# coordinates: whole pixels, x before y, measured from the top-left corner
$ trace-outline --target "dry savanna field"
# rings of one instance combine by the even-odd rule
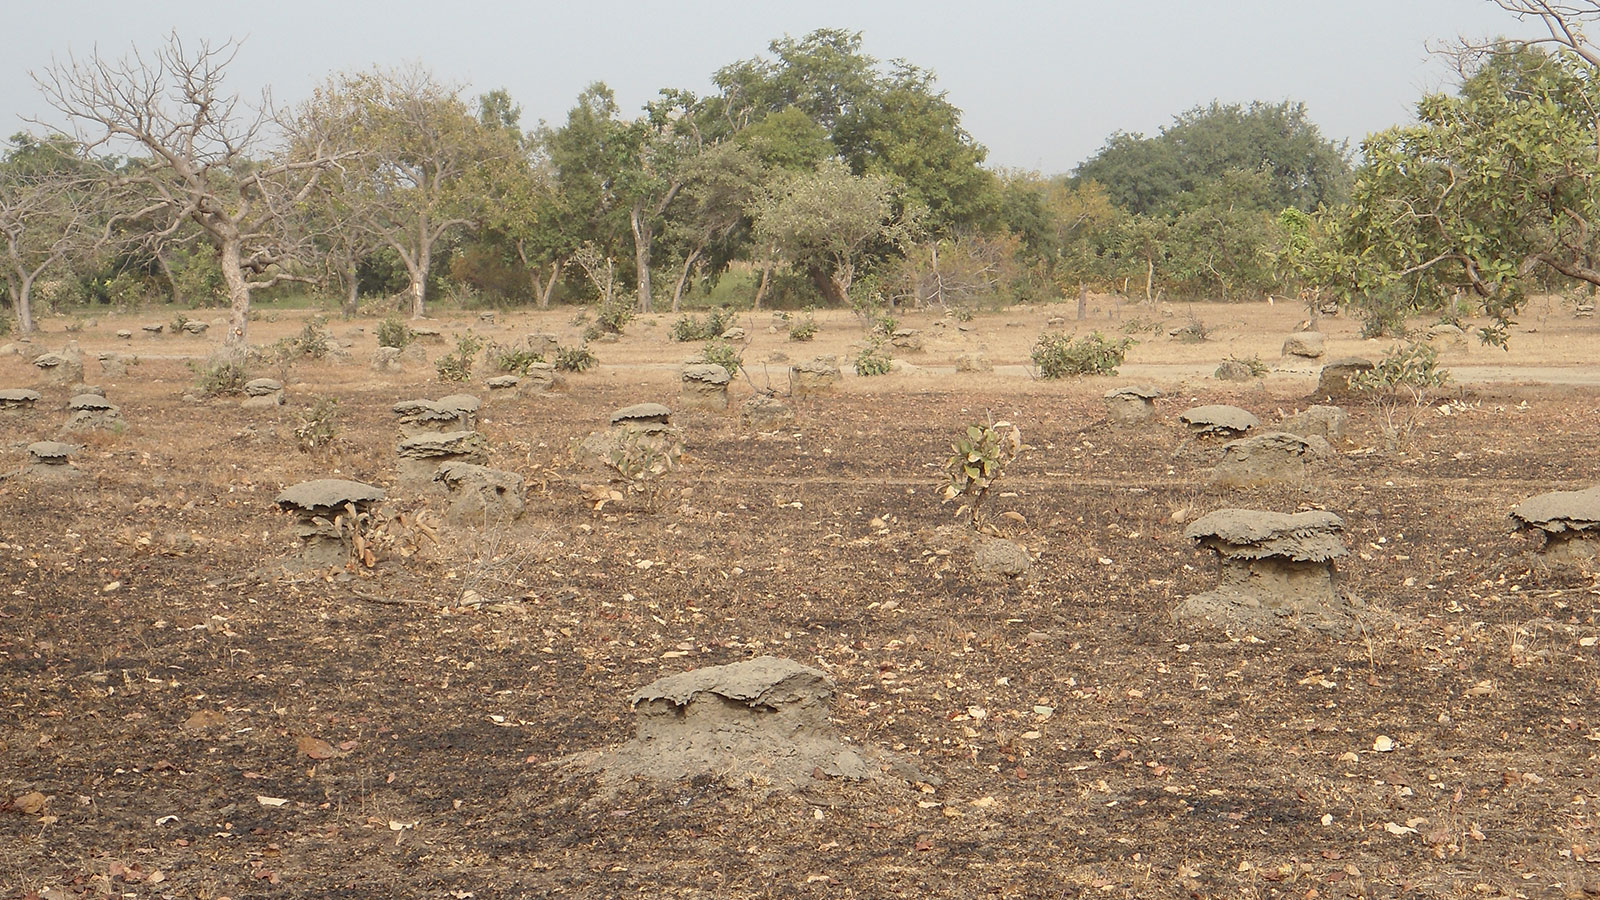
[[[670,341],[671,316],[643,316],[554,392],[490,391],[483,371],[462,385],[440,383],[430,363],[389,375],[372,370],[377,319],[328,322],[346,357],[258,364],[252,373],[284,382],[284,405],[243,409],[239,397],[196,397],[189,360],[204,360],[216,336],[143,332],[169,313],[46,320],[30,351],[0,357],[0,388],[37,388],[34,408],[0,415],[0,895],[31,898],[414,897],[1581,897],[1600,893],[1599,586],[1592,572],[1538,558],[1539,539],[1513,532],[1507,512],[1525,497],[1600,483],[1598,325],[1552,299],[1533,303],[1504,351],[1464,343],[1440,348],[1453,380],[1419,409],[1407,440],[1386,441],[1373,403],[1344,398],[1350,426],[1300,483],[1213,486],[1221,442],[1191,437],[1177,416],[1200,403],[1243,406],[1267,429],[1315,402],[1322,361],[1385,351],[1347,317],[1324,318],[1324,360],[1279,356],[1305,310],[1292,303],[1151,308],[1095,298],[1083,323],[1070,305],[983,312],[966,322],[925,310],[900,315],[924,346],[895,352],[909,366],[877,378],[848,372],[865,333],[849,313],[822,313],[814,342],[791,342],[767,312],[740,315],[748,376],[733,380],[728,411],[680,409],[680,365],[698,346]],[[634,692],[667,675],[772,656],[811,667],[832,679],[806,735],[847,749],[863,773],[762,766],[795,758],[777,735],[768,752],[653,779],[649,754],[624,775],[580,764],[635,737]],[[1183,599],[1216,586],[1218,559],[1183,532],[1199,516],[1221,508],[1332,512],[1343,520],[1340,584],[1362,599],[1353,635],[1216,629],[1173,619]],[[442,487],[399,478],[397,401],[473,393],[489,466],[523,478],[522,516],[496,525],[450,521]],[[1014,422],[1026,443],[983,507],[995,532],[1027,549],[1032,567],[1018,578],[982,574],[941,487],[950,444],[971,422]],[[644,401],[669,405],[686,447],[677,468],[641,491],[617,490],[570,452],[617,408]],[[327,477],[383,487],[358,558],[331,568],[298,567],[295,523],[273,503],[285,486]],[[71,386],[49,383],[26,354],[72,342],[124,423],[69,435],[78,479],[34,477],[25,447],[60,435]],[[1026,375],[1029,347],[1046,328],[1139,332],[1119,376],[1045,381]],[[439,314],[435,360],[463,330],[509,345],[540,331],[576,345],[579,327],[568,311]],[[759,390],[788,391],[790,363],[837,353],[848,370],[833,391],[792,399],[794,423],[769,430],[742,422],[738,407]],[[1161,388],[1153,419],[1129,427],[1108,423],[1104,392],[1134,382]],[[320,399],[338,399],[336,439],[303,450],[295,429]],[[249,337],[261,345],[300,333],[306,312],[261,314]],[[1266,377],[1232,384],[1210,374],[1228,356],[1267,362]],[[713,732],[735,713],[773,714],[729,703],[702,716]],[[101,370],[100,351],[137,355],[124,376]],[[994,372],[955,372],[957,356],[982,352]],[[1207,340],[1181,343],[1166,333],[1194,317]]]

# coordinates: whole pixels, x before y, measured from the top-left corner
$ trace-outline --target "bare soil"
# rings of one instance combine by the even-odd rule
[[[1599,893],[1600,586],[1592,575],[1540,564],[1505,515],[1523,497],[1600,482],[1594,323],[1534,310],[1505,353],[1474,346],[1445,352],[1447,366],[1495,368],[1497,377],[1460,380],[1424,410],[1406,447],[1388,449],[1371,405],[1350,403],[1352,440],[1303,487],[1207,488],[1219,446],[1190,440],[1175,418],[1192,403],[1236,403],[1270,423],[1314,401],[1315,363],[1279,361],[1278,346],[1303,312],[1282,304],[1195,308],[1213,337],[1192,346],[1145,332],[1120,377],[1046,383],[1011,374],[1057,307],[984,314],[965,324],[918,312],[903,318],[930,338],[913,371],[859,379],[801,403],[793,431],[749,432],[733,413],[679,413],[688,456],[659,492],[594,507],[567,450],[623,404],[677,401],[676,365],[696,348],[667,340],[668,316],[638,323],[560,394],[505,398],[474,382],[493,465],[528,479],[527,514],[512,526],[384,544],[374,567],[268,579],[251,575],[294,552],[290,521],[271,502],[283,486],[318,477],[351,478],[392,488],[385,516],[429,520],[445,500],[396,488],[394,401],[459,392],[423,372],[379,377],[364,365],[375,347],[373,320],[331,323],[356,358],[263,369],[287,384],[286,407],[244,411],[235,398],[185,402],[204,338],[143,336],[137,325],[166,316],[106,318],[69,335],[52,319],[35,345],[81,344],[89,374],[121,406],[127,428],[85,436],[78,483],[0,480],[0,896],[77,897],[1536,897]],[[768,654],[821,668],[838,683],[832,721],[848,740],[910,758],[929,781],[815,779],[794,792],[710,773],[672,783],[634,782],[615,796],[555,761],[632,737],[628,694],[666,674]],[[1216,584],[1216,563],[1183,537],[1183,522],[1223,506],[1337,512],[1352,552],[1338,567],[1344,585],[1366,599],[1365,635],[1345,642],[1311,635],[1265,638],[1179,628],[1169,611]],[[1029,447],[1007,471],[989,519],[1036,560],[1023,580],[986,580],[935,547],[954,510],[939,502],[938,466],[964,424],[993,417],[1018,423]],[[851,352],[863,336],[848,316],[826,315],[814,344],[788,343],[765,313],[746,315],[753,383],[784,388],[784,361]],[[66,416],[67,389],[52,386],[32,415],[0,417],[0,470],[21,468],[27,443],[52,436]],[[1166,389],[1153,423],[1131,429],[1106,425],[1102,393],[1137,378]],[[576,340],[570,312],[443,320],[505,342],[537,330]],[[300,453],[293,431],[303,411],[323,397],[339,398],[340,440]],[[1224,385],[1205,376],[1225,356],[1259,355],[1280,370],[1250,385]],[[1323,321],[1331,357],[1382,353],[1339,318]],[[92,354],[106,348],[141,354],[127,378],[103,379]],[[1102,303],[1080,332],[1160,313]],[[953,375],[954,353],[981,348],[1001,371]],[[36,369],[0,356],[0,386],[34,386]],[[299,314],[253,324],[258,343],[299,331]]]

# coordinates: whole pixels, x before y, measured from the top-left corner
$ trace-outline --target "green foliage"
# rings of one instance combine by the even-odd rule
[[[1387,337],[1405,337],[1408,332],[1407,315],[1413,308],[1412,298],[1406,294],[1402,285],[1391,283],[1351,299],[1350,303],[1362,320],[1361,338],[1369,339]]]
[[[1596,70],[1573,53],[1547,54],[1534,46],[1506,45],[1480,58],[1455,95],[1431,94],[1417,104],[1417,124],[1377,133],[1365,140],[1350,204],[1335,221],[1345,269],[1335,287],[1360,299],[1394,285],[1408,310],[1433,312],[1460,291],[1475,296],[1495,323],[1479,333],[1484,342],[1503,346],[1512,317],[1522,305],[1535,275],[1600,282],[1593,260],[1591,225],[1600,215],[1600,195],[1592,187],[1600,177],[1595,110],[1600,101]]]
[[[325,320],[320,316],[314,316],[306,321],[299,334],[280,340],[277,345],[279,357],[285,361],[296,358],[324,359],[334,345],[331,333],[326,327]]]
[[[1248,371],[1251,378],[1261,378],[1268,374],[1269,370],[1267,363],[1263,361],[1259,355],[1252,355],[1248,357],[1241,357],[1230,353],[1225,362],[1244,366]]]
[[[687,342],[708,340],[719,337],[734,324],[737,317],[732,313],[719,308],[711,310],[703,320],[691,315],[685,315],[675,320],[671,328],[670,335],[673,340],[679,342]]]
[[[1382,417],[1384,434],[1391,450],[1403,449],[1408,443],[1422,410],[1429,405],[1435,392],[1449,382],[1449,372],[1438,365],[1438,351],[1426,343],[1413,342],[1393,348],[1370,370],[1350,376],[1350,386],[1368,396]]]
[[[203,364],[191,361],[189,366],[196,376],[195,388],[202,396],[209,397],[241,394],[250,377],[243,363],[224,359],[211,361]]]
[[[558,371],[580,373],[598,365],[598,358],[585,344],[575,348],[570,348],[558,346],[555,352],[554,366]]]
[[[1149,334],[1158,335],[1166,330],[1165,322],[1155,319],[1149,319],[1139,316],[1134,316],[1123,323],[1119,330],[1126,335]]]
[[[892,358],[881,339],[874,339],[858,353],[854,361],[854,371],[861,376],[878,376],[885,375],[892,371]]]
[[[379,347],[387,347],[402,349],[411,343],[415,336],[407,324],[397,316],[390,316],[378,323],[376,330],[377,339]]]
[[[496,370],[506,373],[520,375],[527,375],[535,364],[545,362],[544,354],[527,347],[508,346],[497,343],[489,343],[485,356]]]
[[[951,445],[952,455],[946,460],[943,469],[947,482],[943,490],[944,503],[963,497],[964,502],[957,512],[957,517],[968,516],[973,527],[978,527],[980,507],[994,485],[1002,477],[1005,468],[1018,454],[1023,446],[1020,430],[1009,422],[999,422],[991,425],[973,424],[967,427],[964,434]]]
[[[182,311],[175,313],[173,320],[169,323],[168,328],[169,332],[174,335],[182,335],[184,328],[190,320]]]
[[[336,439],[340,429],[339,416],[339,401],[334,398],[325,398],[317,401],[308,409],[302,411],[294,431],[299,451],[305,453],[329,446]]]
[[[790,321],[788,332],[789,340],[799,342],[808,342],[814,339],[819,330],[819,326],[813,314],[808,308],[801,316]]]
[[[615,295],[600,304],[594,311],[595,320],[586,327],[584,333],[585,340],[592,340],[603,334],[621,334],[636,313],[631,302],[621,295]]]
[[[1202,207],[1217,206],[1203,195],[1231,179],[1229,208],[1276,214],[1288,206],[1309,212],[1341,201],[1348,190],[1350,166],[1345,148],[1324,138],[1302,104],[1287,101],[1274,104],[1257,102],[1247,106],[1215,103],[1185,111],[1153,138],[1118,131],[1096,154],[1073,173],[1079,182],[1093,181],[1103,185],[1116,206],[1132,214],[1170,216]]]
[[[720,366],[726,370],[730,376],[736,376],[743,367],[742,349],[719,337],[715,337],[705,343],[700,356],[706,363]]]
[[[470,331],[458,336],[455,349],[441,357],[436,363],[436,369],[439,379],[444,382],[464,382],[470,380],[474,363],[479,352],[484,347],[484,342]]]
[[[1031,358],[1042,378],[1051,379],[1085,375],[1115,375],[1133,342],[1131,338],[1109,339],[1098,331],[1075,341],[1069,336],[1057,333],[1048,332],[1040,336],[1031,353]]]
[[[10,335],[14,327],[12,317],[8,316],[0,316],[0,337]]]
[[[1209,332],[1204,322],[1195,316],[1191,316],[1185,324],[1175,329],[1171,333],[1173,338],[1181,343],[1192,344],[1205,342],[1209,337]]]

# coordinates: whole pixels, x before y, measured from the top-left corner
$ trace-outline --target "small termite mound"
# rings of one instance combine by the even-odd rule
[[[29,389],[5,389],[0,391],[0,413],[25,413],[33,410],[41,397],[40,392]]]
[[[84,473],[71,463],[70,457],[79,449],[76,445],[55,441],[40,441],[28,444],[29,464],[23,472],[27,477],[48,480],[73,480],[83,477]]]
[[[572,456],[575,462],[614,476],[633,479],[663,475],[675,467],[684,450],[684,437],[682,431],[671,423],[671,409],[658,403],[643,403],[619,409],[612,413],[607,430],[592,432],[572,448]]]
[[[521,475],[454,460],[439,466],[433,479],[444,485],[450,496],[450,504],[446,511],[446,518],[453,523],[471,526],[485,526],[508,523],[520,518],[524,511],[524,480]]]
[[[402,400],[392,406],[392,411],[399,419],[402,432],[407,438],[422,434],[438,434],[461,431],[472,431],[476,429],[478,412],[482,403],[476,396],[465,394],[454,394],[435,400],[420,399]]]
[[[1330,398],[1352,397],[1358,395],[1359,391],[1351,385],[1351,378],[1373,370],[1376,366],[1371,360],[1358,357],[1347,357],[1330,362],[1320,370],[1317,395]]]
[[[1238,407],[1227,405],[1206,405],[1192,408],[1180,414],[1180,419],[1194,435],[1232,439],[1240,436],[1259,425],[1259,420],[1253,413]]]
[[[699,363],[691,363],[681,369],[681,381],[680,404],[687,409],[725,410],[729,406],[728,390],[731,379],[729,372],[722,365]]]
[[[793,394],[798,399],[813,395],[832,392],[842,379],[842,373],[836,356],[819,356],[811,360],[795,364],[790,370]]]
[[[1327,443],[1319,438],[1308,438],[1286,432],[1266,432],[1224,444],[1222,457],[1213,468],[1209,484],[1219,488],[1248,487],[1270,484],[1301,484],[1306,481],[1316,460],[1329,449]]]
[[[263,377],[250,380],[242,387],[246,397],[240,403],[242,408],[257,409],[270,409],[284,405],[284,384],[276,379]]]
[[[1339,589],[1333,561],[1348,553],[1340,537],[1344,522],[1332,513],[1317,510],[1293,514],[1233,508],[1214,511],[1193,522],[1184,534],[1218,555],[1220,566],[1219,586],[1214,590],[1188,597],[1172,612],[1178,624],[1215,627],[1230,631],[1272,635],[1295,631],[1310,631],[1343,638],[1359,634],[1362,626],[1356,616],[1361,600]]]
[[[561,761],[565,766],[598,774],[603,785],[612,791],[633,780],[661,782],[708,775],[722,778],[730,786],[753,784],[781,791],[802,787],[820,776],[855,781],[876,780],[891,771],[907,779],[922,780],[912,767],[876,749],[847,743],[828,718],[835,684],[821,671],[787,659],[765,656],[747,661],[692,670],[662,678],[634,692],[628,700],[636,716],[635,737],[613,750],[578,754]]]
[[[1579,491],[1558,491],[1541,494],[1527,499],[1512,508],[1510,515],[1518,530],[1541,533],[1545,540],[1536,553],[1545,562],[1589,569],[1600,563],[1600,485]]]
[[[1108,390],[1104,395],[1108,419],[1112,423],[1118,425],[1134,425],[1147,421],[1155,415],[1155,400],[1163,396],[1163,392],[1156,388],[1144,385],[1129,385]]]
[[[301,544],[300,552],[284,568],[305,570],[326,568],[343,565],[351,559],[352,552],[346,534],[356,534],[355,523],[346,520],[365,514],[386,495],[383,490],[372,485],[341,479],[320,479],[292,485],[279,494],[275,503],[296,518],[294,534]]]
[[[742,404],[740,408],[740,420],[746,427],[760,431],[774,431],[782,429],[792,429],[796,421],[793,409],[789,404],[777,397],[765,394],[756,394]]]
[[[125,424],[119,408],[102,395],[90,393],[84,393],[71,398],[68,405],[69,417],[62,430],[66,432],[78,432],[99,429],[116,429]]]
[[[488,444],[477,431],[452,431],[439,433],[423,432],[404,439],[396,447],[399,482],[411,488],[426,488],[432,484],[441,465],[453,462],[481,464],[488,460]]]

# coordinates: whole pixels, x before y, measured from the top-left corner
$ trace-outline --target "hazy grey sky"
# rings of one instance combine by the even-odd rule
[[[1428,42],[1530,31],[1486,0],[1152,0],[1144,2],[872,0],[743,0],[507,2],[380,0],[219,0],[164,2],[53,0],[18,5],[0,65],[0,121],[6,133],[25,127],[21,117],[50,115],[29,74],[71,54],[121,57],[132,47],[153,48],[174,28],[187,39],[245,39],[232,72],[232,88],[249,97],[268,84],[279,104],[297,102],[330,73],[421,61],[443,81],[463,84],[470,95],[504,86],[524,109],[524,124],[561,121],[580,89],[596,79],[609,83],[630,115],[664,86],[707,92],[711,73],[725,63],[765,53],[769,40],[831,26],[864,32],[866,52],[880,59],[902,58],[935,72],[971,133],[990,149],[989,164],[1064,173],[1089,156],[1116,130],[1154,133],[1180,111],[1211,101],[1301,100],[1327,136],[1357,144],[1364,134],[1407,120],[1420,94],[1449,84],[1450,69],[1427,53]]]

